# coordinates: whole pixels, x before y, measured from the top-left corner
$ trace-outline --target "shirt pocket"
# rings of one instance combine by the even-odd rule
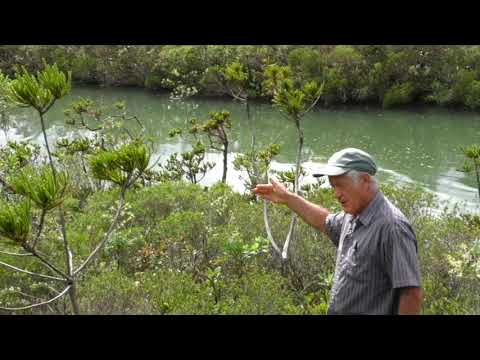
[[[358,244],[356,239],[348,250],[345,256],[344,261],[344,266],[345,272],[347,277],[356,282],[364,282],[368,280],[368,261],[369,256],[366,249],[361,249]]]

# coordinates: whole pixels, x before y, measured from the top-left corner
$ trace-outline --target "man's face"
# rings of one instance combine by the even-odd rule
[[[368,182],[362,175],[355,182],[349,175],[344,174],[337,176],[329,176],[329,180],[330,184],[334,190],[336,198],[340,202],[342,207],[345,212],[353,215],[357,215],[362,211],[365,206],[368,193]]]

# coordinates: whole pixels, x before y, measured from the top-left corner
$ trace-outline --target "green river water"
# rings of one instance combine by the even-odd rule
[[[480,114],[427,107],[405,110],[384,110],[377,108],[350,107],[343,109],[318,109],[308,114],[303,121],[305,144],[303,158],[307,174],[303,183],[314,181],[310,175],[315,168],[326,162],[331,154],[345,147],[355,147],[363,149],[373,155],[379,166],[379,181],[390,179],[398,183],[413,182],[423,186],[451,204],[458,202],[463,210],[476,212],[480,209],[474,176],[457,171],[463,161],[459,146],[480,142]],[[53,140],[59,136],[68,136],[73,131],[64,125],[63,110],[73,101],[83,96],[109,103],[125,99],[128,112],[137,116],[145,126],[149,135],[155,138],[155,151],[161,161],[173,152],[185,151],[190,148],[188,142],[168,138],[168,130],[173,127],[180,127],[191,115],[205,120],[208,112],[214,110],[227,110],[231,112],[233,121],[232,140],[229,157],[230,165],[227,180],[236,190],[243,191],[242,174],[235,172],[231,163],[237,153],[248,151],[251,144],[252,122],[255,124],[258,145],[275,141],[282,145],[281,153],[273,164],[273,169],[290,169],[295,160],[297,144],[295,127],[268,103],[256,104],[251,106],[252,121],[248,123],[245,106],[227,99],[195,98],[180,104],[170,102],[167,94],[156,94],[140,89],[81,87],[73,87],[69,96],[57,102],[46,116],[49,139]],[[21,109],[14,114],[15,125],[8,133],[8,138],[18,140],[26,138],[43,144],[40,123],[33,111]],[[209,153],[207,159],[218,163],[201,182],[206,185],[221,180],[221,154]],[[0,142],[5,144],[5,138],[2,134]]]

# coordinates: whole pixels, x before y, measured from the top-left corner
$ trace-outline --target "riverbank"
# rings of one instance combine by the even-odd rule
[[[104,46],[96,45],[17,45],[0,46],[0,70],[12,77],[16,65],[21,64],[32,71],[42,67],[42,59],[59,65],[61,69],[72,71],[74,81],[110,86],[135,86],[156,90],[173,91],[182,86],[194,88],[201,94],[227,94],[223,72],[228,65],[238,61],[248,75],[248,90],[252,98],[257,97],[270,99],[262,90],[265,70],[271,63],[289,67],[295,80],[302,84],[312,80],[324,85],[324,93],[320,101],[323,106],[347,104],[376,104],[384,108],[396,108],[400,106],[418,103],[460,107],[468,109],[478,109],[480,105],[480,50],[479,46],[409,45],[335,45],[277,45],[273,46],[251,45],[238,46],[210,45],[179,46],[167,45],[163,46],[117,45]]]

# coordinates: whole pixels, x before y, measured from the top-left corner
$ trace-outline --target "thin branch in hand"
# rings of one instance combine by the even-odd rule
[[[286,240],[283,247],[282,256],[283,259],[286,260],[288,256],[288,250],[290,242],[293,232],[296,222],[297,216],[296,218],[296,214],[292,214],[292,219],[290,223],[289,232],[288,232]]]
[[[264,199],[264,220],[268,238],[274,249],[280,256],[282,252],[274,240],[272,235],[268,217],[268,209],[267,200]]]

